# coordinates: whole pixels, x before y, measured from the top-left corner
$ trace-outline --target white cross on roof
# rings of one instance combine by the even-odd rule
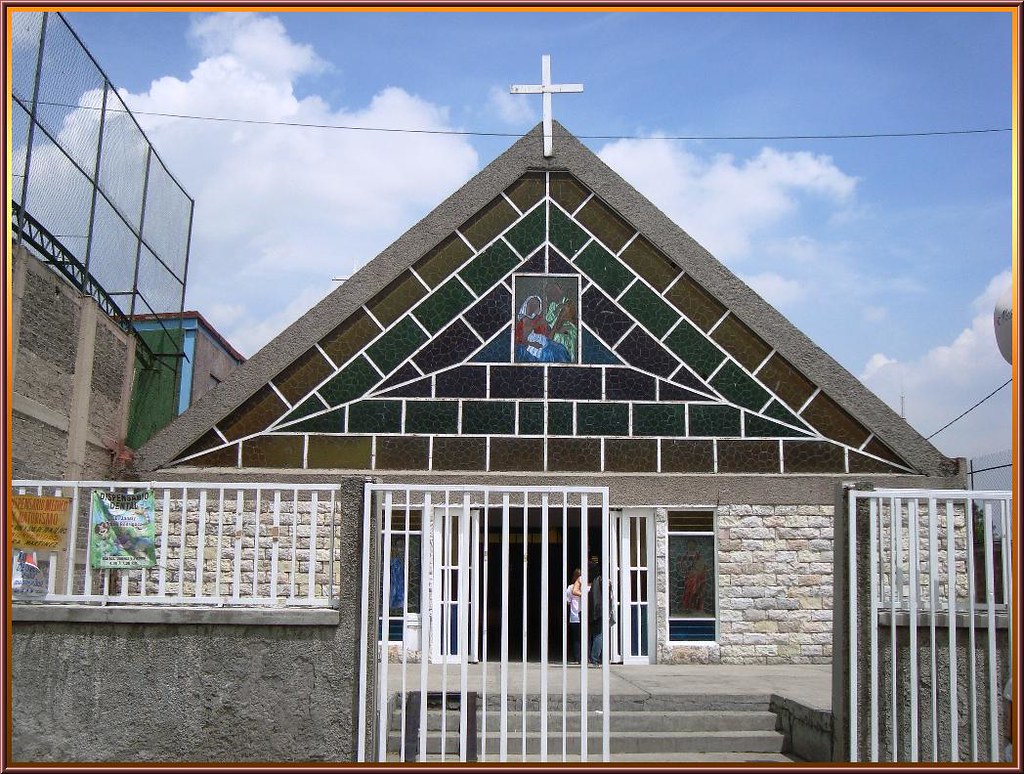
[[[544,143],[543,156],[552,157],[552,124],[551,93],[564,93],[583,92],[583,84],[552,84],[550,70],[550,55],[544,54],[542,58],[542,83],[538,85],[511,85],[510,94],[535,94],[539,93],[543,95],[543,121]]]

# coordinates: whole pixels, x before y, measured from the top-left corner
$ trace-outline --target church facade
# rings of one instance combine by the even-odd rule
[[[530,519],[528,502],[514,515],[507,507],[474,531],[475,550],[485,550],[510,517],[523,537],[522,581],[512,585],[511,600],[491,593],[491,607],[515,606],[548,588],[558,590],[548,614],[553,625],[562,617],[561,595],[581,552],[607,538],[613,546],[613,658],[629,663],[829,663],[832,655],[833,512],[842,484],[854,482],[881,487],[958,488],[965,484],[962,464],[945,456],[556,122],[552,156],[544,155],[540,127],[524,137],[140,449],[136,462],[139,476],[186,480],[192,474],[224,480],[325,481],[356,475],[384,484],[503,487],[608,487],[606,522],[566,506],[545,532]],[[418,571],[421,546],[447,537],[424,533],[423,514],[406,509],[400,524],[392,524],[392,559],[412,584],[436,584],[458,565],[439,561]],[[409,651],[419,649],[417,594],[410,584],[404,600],[390,595],[387,637]],[[531,572],[542,544],[548,544],[547,585]],[[474,629],[467,649],[472,658],[486,654]],[[480,606],[477,627],[495,612]]]

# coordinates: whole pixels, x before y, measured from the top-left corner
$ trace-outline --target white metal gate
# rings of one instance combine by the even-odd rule
[[[1013,606],[1011,493],[974,491],[854,490],[849,492],[850,682],[850,755],[852,761],[1003,761],[1011,674],[1010,665]],[[867,537],[867,552],[857,546]],[[867,680],[858,672],[866,666]]]
[[[604,610],[613,610],[617,567],[611,548],[614,541],[606,487],[504,487],[365,484],[364,536],[381,535],[377,560],[372,562],[372,540],[364,538],[361,649],[360,711],[357,756],[358,761],[485,761],[610,760],[609,662],[614,656],[608,615],[600,623],[604,646],[599,673],[589,670],[586,661],[570,666],[564,594],[568,568],[579,565],[587,584],[587,558],[597,554],[607,582],[601,588]],[[540,597],[531,599],[527,593],[530,539],[539,532]],[[520,603],[512,607],[510,559],[521,552]],[[571,519],[579,521],[580,556],[569,556],[566,537]],[[584,649],[590,636],[584,594],[580,631]],[[588,542],[588,532],[596,522],[601,526],[600,551]],[[550,535],[561,530],[561,557],[551,555]],[[539,641],[539,662],[528,662],[528,646]],[[407,625],[418,610],[418,635]],[[418,525],[418,549],[409,551],[416,533],[410,525]],[[510,647],[518,643],[522,657],[510,658]],[[376,608],[374,584],[378,584],[382,606]]]

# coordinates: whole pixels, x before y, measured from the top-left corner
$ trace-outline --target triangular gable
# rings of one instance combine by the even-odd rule
[[[886,472],[944,474],[952,464],[851,376],[559,126],[556,157],[541,158],[536,129],[249,361],[237,376],[219,387],[143,449],[139,457],[151,465],[417,470],[819,473]]]

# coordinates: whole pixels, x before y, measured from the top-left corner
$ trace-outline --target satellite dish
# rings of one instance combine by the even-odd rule
[[[1008,286],[1000,296],[995,305],[994,312],[994,324],[995,336],[999,350],[1006,361],[1012,364],[1012,286]]]

